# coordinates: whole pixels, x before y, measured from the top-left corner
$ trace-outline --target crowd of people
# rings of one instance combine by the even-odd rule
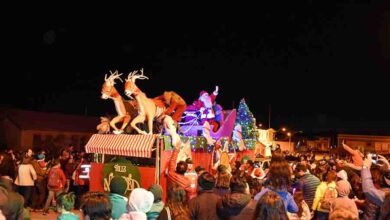
[[[0,160],[2,178],[0,186],[0,209],[5,219],[28,219],[28,212],[41,209],[42,213],[47,213],[52,205],[58,213],[58,219],[79,219],[71,210],[75,208],[81,210],[81,215],[87,219],[129,219],[168,220],[195,219],[199,220],[212,219],[249,219],[270,220],[349,219],[353,220],[364,219],[390,219],[390,163],[385,157],[378,155],[377,159],[370,155],[365,155],[357,149],[353,149],[343,143],[346,155],[334,155],[317,160],[313,154],[302,154],[293,161],[287,159],[292,158],[279,150],[273,151],[269,166],[262,166],[250,158],[232,161],[230,167],[220,165],[214,170],[199,166],[194,169],[197,174],[197,187],[193,186],[186,174],[189,170],[188,161],[176,162],[180,147],[175,147],[169,162],[167,174],[168,182],[166,190],[156,183],[147,189],[137,187],[126,197],[127,184],[123,177],[114,177],[110,183],[110,192],[88,192],[87,185],[80,185],[74,177],[80,165],[89,160],[85,156],[76,154],[69,149],[63,150],[59,157],[49,162],[45,160],[44,152],[38,152],[35,156],[29,150],[20,158],[2,154]],[[16,167],[7,168],[9,164]],[[162,199],[165,191],[166,199]],[[11,170],[16,170],[13,176]]]
[[[31,148],[24,152],[14,152],[11,148],[0,153],[0,187],[3,191],[3,196],[0,200],[0,204],[1,210],[6,219],[28,219],[31,212],[42,212],[43,215],[47,215],[51,207],[56,211],[59,203],[66,203],[65,207],[70,208],[79,208],[81,196],[89,190],[89,180],[80,178],[82,171],[81,165],[90,163],[90,156],[84,152],[76,152],[72,145],[61,150],[59,155],[47,154],[47,150],[38,150],[35,153]],[[72,207],[64,200],[70,200],[72,197],[74,201]]]

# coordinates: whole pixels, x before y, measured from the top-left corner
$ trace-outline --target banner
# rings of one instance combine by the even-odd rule
[[[128,196],[133,189],[141,187],[141,178],[140,173],[138,167],[133,165],[130,161],[123,159],[104,164],[103,173],[103,183],[104,191],[110,192],[110,188],[109,187],[112,179],[117,176],[121,177],[126,181],[127,185],[126,196]]]

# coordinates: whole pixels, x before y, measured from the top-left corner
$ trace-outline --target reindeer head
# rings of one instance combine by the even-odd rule
[[[144,76],[143,69],[140,70],[141,74],[136,74],[140,71],[137,70],[130,72],[127,79],[126,78],[125,89],[125,93],[130,99],[132,94],[138,94],[140,91],[138,87],[137,87],[135,83],[136,79],[148,79],[148,77]]]
[[[101,90],[102,95],[101,97],[102,99],[106,99],[114,97],[118,95],[120,95],[119,94],[115,88],[114,86],[115,84],[115,80],[118,79],[121,81],[123,80],[119,77],[123,74],[119,74],[116,70],[113,74],[110,70],[110,74],[111,74],[107,79],[107,73],[105,76],[105,81],[102,87],[102,92]]]

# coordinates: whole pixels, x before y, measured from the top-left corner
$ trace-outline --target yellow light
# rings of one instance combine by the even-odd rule
[[[287,136],[291,136],[291,133],[289,132],[288,131]]]

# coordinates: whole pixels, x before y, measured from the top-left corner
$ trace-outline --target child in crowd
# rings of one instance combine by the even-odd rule
[[[57,202],[58,211],[60,214],[57,218],[57,220],[79,220],[79,216],[71,211],[74,207],[75,201],[76,196],[72,193],[65,193],[67,194],[62,194],[58,197]]]

